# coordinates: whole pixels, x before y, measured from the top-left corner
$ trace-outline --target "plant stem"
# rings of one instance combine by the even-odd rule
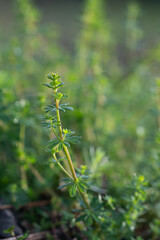
[[[77,181],[77,178],[76,173],[74,168],[73,163],[71,159],[71,157],[69,153],[68,149],[63,143],[63,148],[68,161],[72,174],[75,181]]]
[[[75,182],[77,182],[78,179],[77,178],[73,164],[70,154],[68,149],[64,144],[63,147],[65,153],[68,160],[69,165],[73,176]],[[85,194],[81,192],[79,188],[78,189],[80,194],[84,202],[88,209],[89,208],[90,210],[90,206],[88,202],[88,199],[87,199]]]
[[[69,164],[70,168],[71,171],[74,179],[76,181],[77,179],[75,171],[70,155],[67,147],[63,144],[63,148]],[[59,129],[60,134],[60,138],[63,139],[63,133],[62,126],[61,122],[59,108],[58,110],[59,104],[59,100],[56,99],[57,116],[57,120],[60,124]]]
[[[57,99],[55,100],[57,111],[57,119],[60,124],[58,127],[59,127],[60,137],[62,141],[63,138],[63,132],[61,122],[60,115],[58,107],[59,107],[59,100]]]
[[[86,193],[83,193],[78,189],[81,196],[84,202],[88,209],[91,209],[91,206],[89,204],[88,199],[85,194]]]
[[[66,170],[67,170],[68,173],[72,174],[70,168],[69,163],[68,165],[68,160],[66,161],[65,159],[63,162]],[[66,156],[64,152],[65,151],[60,151],[62,152],[58,152],[58,154],[60,157],[65,158]]]
[[[59,104],[59,100],[57,99],[55,100],[57,111],[57,121],[61,124],[57,127],[59,128],[60,137],[60,139],[58,135],[58,138],[58,139],[63,140],[63,131],[61,122],[59,108],[58,110]],[[72,162],[73,161],[68,161],[68,162],[70,169],[70,170],[72,174],[74,179],[75,179],[72,171],[73,168],[74,169],[74,167],[72,168],[70,166],[70,162],[71,162],[71,163],[73,166]],[[55,133],[57,131],[53,130],[55,134],[57,136],[56,134],[58,133]],[[67,166],[66,167],[67,169]]]
[[[54,157],[57,162],[57,163],[62,170],[67,176],[73,180],[72,176],[67,172],[63,166],[59,163],[55,154],[53,154]]]
[[[75,182],[76,184],[78,180],[76,174],[75,170],[70,154],[68,149],[66,145],[63,144],[63,148],[68,161],[69,166],[74,180]],[[58,110],[59,104],[59,100],[57,99],[55,100],[57,111],[57,120],[60,124],[59,129],[60,137],[63,141],[63,131],[61,122],[59,108]],[[85,194],[81,192],[79,188],[78,189],[80,194],[84,202],[88,209],[89,208],[90,210],[90,206],[88,202],[88,199],[87,199]],[[67,175],[68,175],[68,171],[67,174],[66,172],[66,170],[64,169],[60,163],[61,170],[63,168],[63,171],[65,170],[65,172]]]
[[[61,140],[58,135],[55,129],[54,128],[53,126],[52,129],[56,137],[60,140]]]

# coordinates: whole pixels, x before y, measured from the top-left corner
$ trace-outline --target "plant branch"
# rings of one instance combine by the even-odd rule
[[[65,169],[58,161],[56,155],[57,154],[53,154],[54,157],[57,162],[57,163],[61,169],[67,176],[73,180],[73,178]]]
[[[70,167],[71,172],[73,177],[72,179],[74,178],[75,183],[79,182],[78,181],[75,170],[70,154],[68,149],[66,145],[63,144],[63,148],[68,161],[68,163]],[[57,120],[60,124],[59,129],[60,135],[60,137],[63,141],[63,131],[61,122],[59,108],[58,110],[59,104],[59,100],[56,99],[55,102],[56,100],[57,116]],[[86,198],[85,194],[80,191],[80,190],[78,186],[78,190],[84,202],[88,209],[89,207],[90,209],[90,206],[87,198]],[[66,171],[62,166],[62,165],[60,166],[63,171],[65,170],[65,172],[68,176],[68,172],[66,172]]]

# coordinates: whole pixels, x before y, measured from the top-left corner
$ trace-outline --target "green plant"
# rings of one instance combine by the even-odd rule
[[[70,197],[74,197],[78,192],[87,208],[90,208],[88,200],[85,193],[86,189],[90,186],[88,182],[88,176],[84,175],[77,174],[70,154],[68,149],[70,146],[70,144],[74,144],[79,143],[80,136],[73,136],[74,132],[63,128],[60,116],[60,111],[64,111],[68,110],[72,111],[73,109],[68,103],[64,103],[60,104],[62,99],[68,97],[57,90],[65,84],[60,80],[60,75],[53,73],[50,74],[48,74],[48,78],[51,82],[43,85],[53,90],[53,104],[48,105],[45,109],[46,113],[45,118],[46,121],[43,124],[52,130],[55,136],[50,141],[46,148],[52,152],[54,158],[53,162],[57,163],[61,169],[68,177],[62,180],[66,183],[62,185],[58,188],[60,189],[64,187],[69,187]],[[57,154],[62,151],[63,150],[65,154],[65,158],[57,158]],[[61,162],[67,160],[68,167],[62,166]]]
[[[83,229],[88,228],[88,238],[98,238],[97,230],[93,231],[93,226],[97,221],[102,235],[112,239],[136,239],[136,233],[145,231],[149,236],[153,235],[154,240],[159,238],[159,221],[160,217],[159,190],[160,183],[159,174],[159,161],[160,157],[157,131],[160,126],[160,83],[156,87],[155,81],[159,73],[160,45],[155,44],[153,48],[147,41],[147,35],[144,26],[145,18],[138,2],[129,1],[126,6],[125,18],[121,21],[120,28],[116,31],[115,24],[117,20],[110,17],[110,4],[102,0],[85,0],[84,11],[82,18],[81,31],[78,37],[77,47],[70,59],[60,49],[56,42],[55,35],[58,31],[54,31],[49,24],[39,20],[39,13],[31,0],[15,0],[15,6],[17,10],[17,27],[13,38],[8,38],[9,42],[1,43],[0,60],[1,65],[0,76],[0,106],[0,154],[1,158],[0,175],[0,182],[1,196],[8,202],[12,201],[16,204],[41,198],[43,194],[52,195],[51,190],[55,189],[61,177],[60,171],[62,167],[71,175],[63,179],[60,189],[65,185],[73,198],[67,198],[65,193],[55,190],[57,204],[66,203],[62,206],[70,212],[72,208],[76,208],[75,212],[67,217],[63,213],[63,220],[58,224],[63,224],[64,219],[72,219],[72,224],[76,224]],[[39,108],[35,103],[36,99],[32,98],[42,89],[39,83],[41,78],[54,65],[55,70],[69,73],[67,94],[72,93],[71,100],[75,108],[71,119],[69,111],[63,115],[63,120],[69,129],[73,127],[83,138],[82,144],[67,147],[74,162],[74,167],[77,178],[88,175],[84,182],[80,182],[81,191],[88,195],[88,202],[92,209],[88,211],[80,196],[80,208],[75,200],[80,194],[74,179],[67,160],[63,153],[64,143],[57,138],[58,143],[55,147],[55,157],[51,160],[49,153],[41,153],[41,149],[47,139],[47,129],[42,130],[39,123]],[[150,184],[146,197],[144,193],[146,187],[145,180],[137,184],[139,177],[135,177],[130,185],[130,178],[134,173],[143,174]],[[70,141],[65,143],[70,145],[71,141],[78,142],[78,138],[74,139],[71,131],[67,130],[61,133],[69,137]],[[62,111],[67,110],[68,104],[58,108]],[[45,125],[54,120],[47,116]],[[48,95],[48,91],[42,93],[44,99]],[[55,129],[60,138],[59,125]],[[111,19],[106,18],[106,5],[109,10],[107,15]],[[51,131],[51,137],[55,137],[55,132]],[[147,196],[147,209],[144,201]],[[55,145],[56,138],[52,141]],[[123,31],[123,37],[119,34]],[[142,191],[139,192],[139,184]]]
[[[89,239],[107,239],[123,239],[121,238],[129,239],[133,236],[134,238],[134,231],[136,228],[136,223],[138,218],[144,209],[143,204],[145,200],[145,188],[146,184],[144,176],[134,177],[131,187],[122,190],[123,194],[117,200],[107,194],[106,196],[101,194],[93,193],[93,191],[86,166],[81,166],[81,168],[75,168],[74,164],[71,157],[69,150],[71,144],[79,143],[79,136],[73,136],[74,132],[68,129],[63,129],[60,113],[68,110],[72,111],[74,109],[67,103],[61,103],[61,100],[67,97],[64,93],[58,91],[64,84],[60,79],[60,75],[56,73],[51,73],[47,76],[50,82],[44,85],[53,90],[52,99],[53,103],[46,106],[44,111],[46,112],[43,124],[45,126],[51,130],[53,135],[46,147],[47,150],[53,154],[53,162],[58,165],[66,177],[62,179],[63,183],[57,188],[60,189],[67,187],[71,198],[76,197],[80,199],[80,205],[81,207],[74,210],[76,214],[75,222],[81,222],[83,231],[87,229],[85,233]],[[64,153],[63,157],[59,157],[56,155],[62,156],[62,150]],[[103,156],[102,155],[98,161],[99,162]]]
[[[14,225],[12,226],[7,229],[3,231],[4,233],[9,234],[17,240],[23,240],[27,238],[29,234],[28,233],[27,231],[23,236],[17,237],[14,231],[15,227]]]
[[[38,135],[44,135],[44,131],[42,132],[41,124],[38,126],[40,114],[39,98],[31,97],[27,100],[28,99],[18,99],[16,94],[7,89],[3,89],[0,93],[1,106],[0,107],[1,111],[0,116],[0,144],[1,166],[0,170],[1,176],[0,187],[8,202],[12,201],[14,204],[19,205],[26,202],[37,198],[38,195],[47,190],[47,195],[53,196],[53,192],[48,183],[48,178],[44,179],[42,171],[44,163],[42,163],[43,155],[39,160],[38,165],[36,159],[37,159],[39,143],[42,145],[41,137],[37,138]],[[32,136],[35,135],[35,138]]]

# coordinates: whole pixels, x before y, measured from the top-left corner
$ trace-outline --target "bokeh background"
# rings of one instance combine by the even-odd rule
[[[151,233],[157,237],[160,236],[160,208],[159,196],[160,180],[159,146],[160,142],[159,132],[160,124],[160,41],[160,20],[159,16],[160,6],[159,1],[95,0],[61,0],[49,1],[39,0],[35,1],[27,0],[0,0],[0,160],[0,196],[3,201],[17,204],[41,198],[50,193],[50,188],[58,195],[57,188],[60,178],[58,167],[50,163],[51,157],[49,153],[45,152],[45,145],[49,138],[49,132],[40,125],[43,120],[44,108],[52,94],[41,84],[46,82],[46,74],[52,71],[60,73],[66,85],[63,90],[69,97],[69,101],[75,109],[74,113],[63,113],[63,122],[64,126],[75,131],[78,135],[82,136],[82,144],[72,147],[72,154],[78,166],[82,164],[88,166],[99,188],[107,189],[107,193],[118,197],[122,192],[122,188],[126,186],[134,174],[143,174],[148,181],[147,200],[147,206],[145,214],[145,223]]]

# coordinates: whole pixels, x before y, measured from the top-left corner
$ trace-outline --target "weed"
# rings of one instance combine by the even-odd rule
[[[70,197],[79,199],[80,207],[74,210],[76,214],[75,223],[81,222],[87,236],[91,239],[106,239],[106,235],[110,239],[123,239],[121,238],[129,239],[133,236],[134,238],[134,231],[136,227],[136,223],[138,218],[143,211],[144,210],[143,203],[146,197],[145,190],[146,183],[144,176],[134,177],[130,187],[130,188],[123,190],[123,194],[119,202],[110,196],[108,195],[97,194],[93,193],[92,183],[88,174],[89,172],[85,166],[81,166],[81,169],[76,169],[73,162],[69,151],[70,145],[79,143],[80,137],[74,135],[74,132],[63,127],[61,119],[60,112],[73,111],[73,108],[67,103],[61,103],[61,100],[67,98],[65,94],[59,91],[58,90],[65,85],[60,79],[60,75],[56,73],[51,73],[47,76],[50,82],[44,85],[53,90],[52,99],[52,103],[45,107],[45,115],[43,125],[50,129],[55,137],[50,139],[46,147],[47,151],[51,152],[53,156],[52,162],[58,165],[66,177],[62,179],[63,183],[57,189],[67,188],[69,192]],[[65,157],[58,157],[63,150]],[[89,190],[90,192],[88,197]]]

